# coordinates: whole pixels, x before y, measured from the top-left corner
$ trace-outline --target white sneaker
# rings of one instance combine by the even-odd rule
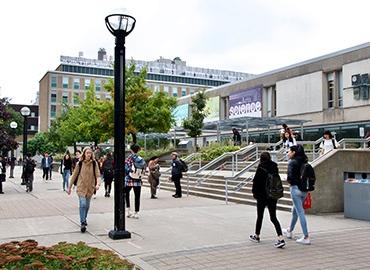
[[[139,218],[138,212],[135,212],[132,216],[132,218],[136,219],[140,219]]]
[[[291,232],[287,229],[283,228],[282,230],[283,234],[286,238],[291,239],[293,238],[293,232]]]
[[[298,243],[304,245],[310,245],[311,243],[309,238],[306,238],[303,236],[295,241]]]
[[[129,218],[133,217],[134,214],[133,213],[129,208],[127,212],[127,217]]]

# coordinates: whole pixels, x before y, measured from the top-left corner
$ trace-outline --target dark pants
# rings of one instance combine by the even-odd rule
[[[3,192],[3,184],[1,180],[0,181],[0,194],[4,193]]]
[[[10,174],[9,178],[14,178],[14,170],[15,166],[10,166]]]
[[[176,195],[180,197],[182,196],[181,183],[181,176],[179,175],[174,175],[173,177],[172,175],[172,180],[174,183],[176,190],[175,196]]]
[[[49,169],[51,168],[47,167],[44,167],[43,170],[43,180],[46,176],[46,180],[50,179],[49,178]]]
[[[135,212],[139,212],[140,208],[140,200],[141,190],[141,186],[133,186],[135,187],[128,186],[130,187],[125,187],[125,194],[126,204],[127,208],[130,208],[130,192],[132,188],[133,188],[135,196]]]
[[[25,175],[26,189],[31,192],[33,189],[33,182],[34,176],[33,178],[33,173],[26,173]]]
[[[110,194],[111,190],[112,180],[113,182],[113,177],[111,176],[106,176],[105,174],[104,178],[104,182],[106,194]]]
[[[154,177],[150,174],[148,177],[148,182],[150,183],[151,193],[152,196],[156,196],[157,186],[158,188],[159,183],[159,179],[158,179]]]
[[[255,233],[256,235],[260,235],[261,228],[263,219],[264,211],[267,205],[268,211],[269,209],[270,219],[271,221],[274,225],[278,236],[282,235],[282,232],[280,224],[276,216],[276,210],[277,200],[272,200],[261,199],[257,200],[257,217]]]

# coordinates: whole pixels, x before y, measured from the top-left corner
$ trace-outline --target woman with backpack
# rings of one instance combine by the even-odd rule
[[[67,191],[65,190],[68,189],[68,184],[69,178],[71,174],[72,170],[72,160],[69,152],[68,150],[61,161],[60,172],[62,174],[63,180],[63,191]]]
[[[333,136],[331,132],[327,130],[323,134],[323,140],[320,145],[320,153],[321,155],[325,154],[334,149],[336,149],[340,147],[339,143],[336,140]]]
[[[309,245],[310,243],[309,235],[307,227],[307,223],[303,206],[303,203],[308,193],[300,190],[298,186],[299,186],[301,179],[301,172],[303,165],[307,163],[308,159],[304,151],[303,145],[291,146],[288,155],[290,159],[288,165],[287,180],[290,185],[290,191],[293,204],[292,213],[292,217],[291,222],[289,228],[283,230],[284,235],[291,240],[293,237],[293,231],[295,227],[298,217],[302,228],[303,236],[295,241],[298,243],[305,245]]]
[[[83,151],[80,161],[76,164],[76,168],[73,172],[67,192],[70,196],[73,184],[77,186],[77,194],[79,198],[79,211],[80,217],[81,231],[83,234],[86,230],[87,222],[86,218],[89,210],[90,204],[91,199],[95,191],[99,190],[100,184],[99,178],[100,176],[99,167],[97,162],[94,157],[93,151],[87,146]]]
[[[104,181],[105,191],[105,197],[110,197],[110,195],[112,183],[114,176],[114,164],[112,154],[109,152],[108,152],[104,161],[102,165],[102,169]]]
[[[132,144],[130,148],[131,149],[131,153],[125,161],[125,192],[126,204],[128,211],[127,218],[134,218],[139,219],[138,213],[140,209],[140,201],[142,181],[142,177],[145,173],[145,162],[143,158],[138,155],[139,149],[140,151],[140,146],[136,144]],[[132,188],[134,190],[135,198],[135,213],[132,212],[130,206],[130,192]]]
[[[271,222],[274,224],[278,239],[274,246],[277,248],[283,248],[286,244],[284,240],[280,224],[276,216],[277,202],[278,198],[282,196],[283,190],[279,173],[277,164],[271,160],[271,155],[267,152],[262,152],[260,158],[260,163],[254,176],[252,190],[253,196],[257,201],[257,218],[255,230],[255,235],[250,235],[249,239],[253,242],[258,243],[260,242],[260,234],[263,218],[265,208],[267,207],[269,211],[270,217]],[[276,186],[279,190],[277,194],[271,194],[268,185],[268,177],[277,177],[281,182],[276,181]]]
[[[155,156],[151,157],[148,164],[149,173],[148,178],[148,182],[150,183],[151,189],[151,199],[157,199],[156,194],[157,188],[159,184],[159,178],[161,174],[160,171],[160,167],[158,163],[159,161],[159,157]]]

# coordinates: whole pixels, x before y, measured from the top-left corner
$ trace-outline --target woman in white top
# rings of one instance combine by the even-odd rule
[[[321,155],[325,154],[334,149],[336,149],[341,146],[339,144],[333,136],[330,131],[325,131],[323,135],[323,140],[320,145],[320,151]]]
[[[285,159],[288,160],[289,160],[288,156],[288,152],[291,146],[293,146],[297,145],[296,139],[295,139],[290,131],[291,130],[286,130],[288,131],[285,131],[283,139],[283,145],[285,149],[286,155]]]

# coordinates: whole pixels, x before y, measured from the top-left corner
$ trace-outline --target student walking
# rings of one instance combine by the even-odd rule
[[[6,180],[6,164],[4,160],[3,156],[0,155],[0,194],[4,194],[3,189],[3,182],[7,181]]]
[[[43,170],[43,179],[49,180],[49,172],[52,162],[52,158],[47,154],[49,153],[45,152],[44,157],[43,157],[41,162],[41,166]]]
[[[62,160],[61,159],[60,173],[62,174],[63,180],[63,191],[66,191],[66,188],[68,191],[69,178],[72,172],[72,160],[69,152],[67,151]]]
[[[294,229],[298,219],[298,217],[302,228],[303,236],[296,241],[297,243],[305,245],[310,245],[310,240],[309,235],[307,227],[307,222],[303,206],[303,203],[308,193],[302,191],[298,188],[299,182],[301,178],[301,171],[304,164],[308,162],[308,159],[304,151],[304,148],[300,145],[290,147],[288,154],[290,160],[288,164],[288,168],[287,179],[290,185],[290,190],[292,201],[293,201],[292,216],[291,222],[289,228],[283,230],[284,235],[288,238],[292,240]]]
[[[157,188],[159,184],[159,178],[161,174],[160,171],[160,167],[158,163],[159,161],[159,157],[155,156],[151,157],[153,158],[150,158],[148,165],[149,170],[148,181],[150,183],[151,191],[151,199],[157,199],[156,194]]]
[[[36,165],[36,162],[32,159],[31,154],[32,153],[27,153],[27,154],[24,161],[24,171],[23,175],[26,185],[26,192],[32,192],[33,188],[34,173]]]
[[[67,192],[70,196],[72,188],[72,184],[77,186],[77,194],[79,198],[79,212],[80,216],[81,232],[84,233],[88,224],[87,223],[87,217],[90,206],[91,197],[93,196],[94,192],[98,190],[100,186],[100,182],[99,179],[100,175],[98,165],[91,148],[86,147],[83,151],[80,161],[76,164],[76,168],[73,172],[69,185]]]
[[[72,161],[72,172],[74,171],[75,167],[76,167],[78,162],[80,161],[81,155],[82,154],[80,150],[76,150],[75,155],[75,156]]]
[[[336,149],[340,147],[339,143],[336,140],[333,136],[331,132],[327,130],[327,131],[324,132],[323,136],[323,140],[320,145],[320,153],[321,155],[325,154],[334,149]]]
[[[107,153],[106,158],[103,163],[102,166],[103,175],[105,188],[105,197],[110,197],[111,188],[113,179],[114,179],[114,163],[113,158],[111,152]]]
[[[10,169],[10,174],[9,178],[14,178],[14,172],[16,160],[17,159],[13,156],[12,156],[9,161]]]
[[[126,204],[128,211],[127,217],[132,218],[139,218],[138,214],[140,209],[140,201],[142,181],[142,177],[145,173],[145,162],[143,158],[138,155],[139,149],[140,151],[140,146],[136,144],[132,144],[130,148],[131,149],[131,153],[125,161],[125,194]],[[132,188],[134,190],[135,198],[135,213],[132,212],[130,206],[130,192]]]
[[[260,158],[260,163],[258,166],[255,176],[254,175],[252,190],[253,196],[257,201],[257,218],[254,235],[250,235],[249,239],[253,242],[258,243],[260,242],[260,235],[264,213],[266,207],[267,207],[270,215],[270,219],[274,226],[278,237],[277,242],[273,245],[277,248],[283,248],[286,244],[284,240],[281,227],[279,222],[276,216],[277,204],[277,200],[270,197],[267,193],[267,179],[269,174],[274,175],[279,175],[279,172],[277,164],[271,160],[271,155],[267,152],[262,152]]]
[[[285,160],[287,161],[289,160],[288,153],[289,150],[291,146],[297,145],[297,143],[291,132],[287,130],[288,131],[285,131],[283,139],[283,146],[285,149]]]
[[[174,183],[176,190],[175,194],[171,196],[173,196],[175,198],[181,198],[182,196],[181,182],[181,178],[183,177],[182,173],[184,169],[182,164],[180,160],[179,161],[179,156],[177,152],[172,152],[172,156],[171,154],[172,159],[171,168],[172,166],[171,173],[171,178],[170,178]]]

